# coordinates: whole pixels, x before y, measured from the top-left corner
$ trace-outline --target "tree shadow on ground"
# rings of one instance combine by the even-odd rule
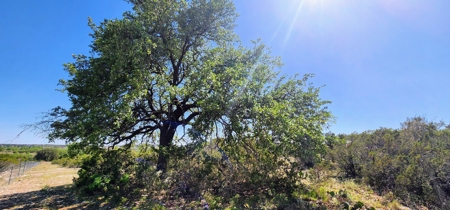
[[[99,200],[97,201],[84,201],[76,196],[70,185],[62,185],[64,186],[50,187],[45,187],[41,190],[23,193],[19,193],[7,195],[0,196],[0,209],[108,209],[112,208],[108,206],[103,202]]]

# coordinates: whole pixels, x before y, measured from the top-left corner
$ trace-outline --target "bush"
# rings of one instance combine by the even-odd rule
[[[58,158],[59,157],[59,153],[57,149],[47,148],[48,149],[43,149],[37,152],[35,156],[35,159],[39,161],[52,161]]]
[[[448,169],[450,162],[450,126],[444,127],[443,122],[428,122],[423,118],[418,117],[406,120],[400,129],[389,129],[383,128],[373,131],[368,131],[358,134],[345,135],[346,142],[334,146],[327,157],[337,164],[344,177],[359,178],[374,187],[381,194],[391,191],[405,203],[411,206],[425,205],[432,208],[445,208],[444,204],[450,202],[450,169]]]
[[[129,151],[119,149],[117,150],[102,150],[95,153],[82,159],[81,169],[78,172],[79,177],[74,180],[74,185],[84,193],[90,195],[95,194],[99,194],[107,196],[116,196],[127,195],[132,190],[130,180],[130,175],[133,172],[134,160],[131,156]]]
[[[19,164],[20,162],[32,160],[33,159],[32,155],[28,154],[19,154],[16,153],[12,154],[0,154],[0,162],[3,162],[9,164]]]
[[[64,167],[73,168],[80,168],[82,165],[84,159],[86,159],[90,158],[90,156],[86,154],[82,154],[71,157],[70,157],[62,155],[62,157],[60,154],[60,158],[52,161],[53,164],[57,164]]]
[[[33,159],[32,155],[28,154],[22,154],[16,153],[12,154],[0,154],[0,173],[11,165],[18,164],[20,164],[20,162],[29,161]]]

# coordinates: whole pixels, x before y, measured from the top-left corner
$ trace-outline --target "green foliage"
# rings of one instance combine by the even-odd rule
[[[62,150],[62,148],[58,148],[57,151],[58,159],[63,158],[67,158],[69,157],[68,150],[67,148],[63,148]]]
[[[235,196],[264,192],[268,189],[272,192],[269,196],[284,195],[290,201],[292,193],[301,187],[302,169],[318,161],[325,150],[322,131],[332,116],[325,106],[331,102],[320,99],[319,90],[307,81],[314,75],[286,77],[278,75],[275,70],[281,66],[280,58],[272,57],[267,46],[256,40],[251,48],[244,47],[233,32],[237,15],[233,3],[229,0],[158,0],[129,0],[133,5],[133,11],[125,12],[122,19],[106,20],[97,25],[88,20],[92,31],[91,56],[75,55],[75,62],[64,64],[70,79],[59,81],[72,104],[68,110],[57,106],[44,118],[44,122],[51,122],[49,140],[64,139],[69,143],[68,156],[73,157],[79,154],[89,154],[83,161],[76,186],[87,192],[114,194],[127,191],[130,185],[147,186],[149,194],[166,191],[166,196],[189,196],[209,194],[225,197],[223,202],[230,203]],[[152,163],[137,166],[129,151],[136,145],[152,152],[145,159]],[[182,137],[174,138],[182,131]],[[276,197],[280,201],[286,198]]]
[[[366,207],[365,204],[360,201],[356,202],[352,207],[349,203],[345,202],[342,202],[341,207],[342,205],[342,209],[349,210],[367,209],[371,210],[376,208],[372,207]]]
[[[9,144],[3,144],[1,145],[0,146],[0,152],[9,153],[26,153],[24,154],[31,153],[35,153],[45,148],[55,148],[60,146],[46,145],[27,145]]]
[[[450,186],[447,181],[450,180],[450,171],[447,166],[450,164],[450,130],[444,127],[443,122],[428,122],[423,118],[417,117],[408,120],[402,124],[401,129],[389,129],[383,128],[373,131],[369,131],[358,134],[345,135],[346,143],[341,143],[337,145],[330,152],[329,158],[332,158],[337,164],[344,176],[354,178],[362,178],[362,180],[374,187],[381,194],[392,191],[410,206],[421,205],[433,206],[443,208],[442,204],[447,202],[450,198]]]
[[[90,157],[89,155],[83,154],[84,155],[79,155],[72,157],[66,157],[62,156],[61,158],[56,159],[52,161],[53,164],[57,164],[63,166],[63,167],[76,168],[80,168],[83,162],[83,160]]]
[[[4,171],[5,170],[11,165],[16,164],[20,164],[20,163],[25,161],[29,161],[33,159],[33,157],[31,154],[15,153],[10,154],[8,153],[6,154],[0,153],[0,172]]]
[[[42,161],[52,161],[59,158],[59,151],[57,149],[51,148],[47,148],[36,152],[35,159],[35,160]]]
[[[126,195],[131,191],[130,184],[130,175],[134,170],[134,163],[130,153],[119,149],[120,150],[108,150],[100,151],[90,156],[85,156],[82,160],[81,168],[78,173],[79,177],[74,180],[75,185],[84,193],[89,195],[96,194],[101,194],[109,196],[121,197],[121,195]]]
[[[29,161],[33,159],[33,156],[30,154],[26,154],[14,153],[12,154],[0,154],[0,162],[2,162],[6,164],[18,164],[21,162],[25,161]]]
[[[41,146],[35,146],[29,145],[31,146],[23,146],[17,147],[17,148],[16,152],[19,153],[36,153],[36,152],[41,150],[45,147]]]
[[[33,155],[29,153],[31,153],[36,151],[36,149],[42,149],[42,147],[31,146],[25,145],[26,146],[8,145],[0,145],[0,172],[7,169],[10,165],[20,164],[21,162],[34,160],[33,159]]]

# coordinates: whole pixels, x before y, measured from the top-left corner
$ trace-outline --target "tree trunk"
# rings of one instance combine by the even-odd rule
[[[167,167],[167,163],[169,159],[169,155],[168,151],[171,145],[175,132],[175,128],[174,128],[169,124],[165,124],[160,131],[159,153],[158,156],[157,171],[161,170],[164,174],[166,171]]]

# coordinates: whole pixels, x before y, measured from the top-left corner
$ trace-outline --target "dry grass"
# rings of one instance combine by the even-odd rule
[[[0,186],[0,209],[116,209],[104,200],[83,201],[83,198],[78,198],[71,188],[72,180],[76,175],[78,169],[70,168],[65,168],[45,162],[25,172],[25,174],[15,179],[10,185]],[[328,192],[334,191],[337,194],[340,190],[345,190],[346,196],[345,202],[347,202],[351,205],[359,201],[363,202],[366,206],[374,207],[376,209],[393,209],[404,210],[409,208],[403,206],[390,194],[383,196],[379,196],[366,185],[358,184],[351,180],[345,181],[340,181],[335,178],[333,172],[323,170],[320,175],[311,176],[303,181],[303,184],[317,192],[319,199],[312,202],[326,206],[327,209],[342,209],[341,202],[345,201],[341,197],[337,196],[332,197]],[[179,206],[180,202],[173,205],[166,205],[167,208]],[[190,206],[199,206],[200,203],[194,201]],[[311,175],[319,171],[307,171]],[[147,206],[145,202],[137,206]],[[145,199],[148,203],[151,200]]]
[[[73,178],[77,176],[77,169],[71,168],[63,168],[57,165],[54,165],[48,162],[42,162],[42,163],[30,169],[20,176],[13,180],[10,185],[0,186],[0,209],[77,209],[81,207],[88,208],[90,204],[86,202],[78,201],[74,193],[70,189]],[[91,209],[96,209],[96,207],[92,207]]]
[[[339,191],[345,191],[346,197],[347,197],[346,202],[351,201],[348,203],[352,205],[359,201],[364,203],[366,206],[373,207],[376,209],[388,210],[392,209],[399,210],[406,210],[411,208],[409,208],[401,205],[398,200],[395,199],[391,192],[384,196],[377,195],[369,186],[362,184],[356,183],[352,180],[341,181],[335,178],[336,172],[324,170],[321,171],[321,176],[310,176],[310,178],[304,180],[301,182],[310,188],[310,189],[314,189],[318,193],[321,198],[320,203],[324,204],[329,209],[339,209],[343,208],[340,205],[342,201],[336,197],[332,197],[328,192],[334,191],[337,195]],[[309,171],[309,174],[314,173],[319,173],[316,171]]]
[[[91,197],[85,198],[77,196],[72,187],[73,178],[77,176],[78,169],[72,168],[65,168],[46,162],[42,162],[41,164],[34,167],[25,172],[24,174],[12,181],[10,185],[0,186],[0,209],[96,209],[116,209],[103,199],[96,197]]]
[[[11,185],[0,186],[0,196],[34,191],[41,190],[45,187],[52,187],[71,184],[73,180],[73,178],[77,176],[78,169],[70,168],[63,168],[57,165],[54,165],[49,162],[42,162],[42,163],[32,168],[27,171],[22,175],[11,181]]]

